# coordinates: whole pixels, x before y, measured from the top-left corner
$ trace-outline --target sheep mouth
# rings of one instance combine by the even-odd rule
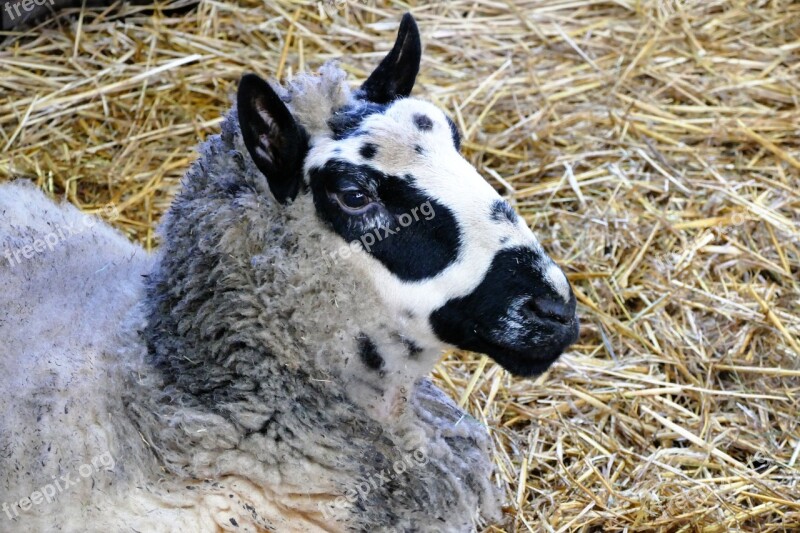
[[[522,377],[533,377],[545,372],[578,337],[579,331],[579,319],[574,315],[568,323],[556,323],[546,320],[524,320],[512,329],[504,328],[501,320],[478,320],[474,319],[460,320],[458,316],[453,315],[447,316],[434,314],[432,322],[437,335],[443,342],[467,350],[487,355],[512,374]]]
[[[496,253],[482,280],[470,293],[452,298],[430,314],[430,323],[436,336],[445,343],[476,352],[486,354],[511,373],[522,377],[531,377],[542,373],[578,338],[579,320],[576,311],[577,302],[565,276],[539,249],[521,246],[504,249]],[[557,278],[552,275],[554,268],[559,270]],[[557,289],[554,281],[561,281]]]
[[[478,351],[487,355],[512,374],[522,377],[532,377],[542,374],[562,355],[565,350],[577,340],[579,331],[579,320],[575,317],[573,321],[552,337],[545,342],[517,342],[511,343],[490,333],[476,332],[481,346]]]

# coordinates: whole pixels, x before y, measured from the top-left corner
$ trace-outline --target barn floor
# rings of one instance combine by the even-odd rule
[[[197,140],[215,133],[240,75],[247,70],[282,79],[342,56],[355,84],[391,45],[400,16],[409,4],[422,30],[425,56],[415,95],[424,95],[452,113],[465,138],[463,153],[521,211],[553,257],[563,263],[578,293],[583,326],[580,342],[547,373],[534,381],[514,379],[491,362],[471,354],[452,353],[436,368],[436,381],[489,427],[495,439],[498,482],[506,486],[506,524],[486,531],[703,531],[800,531],[800,135],[800,3],[791,1],[587,0],[322,1],[302,3],[279,0],[234,4],[203,0],[196,11],[150,13],[145,6],[66,11],[25,33],[6,34],[0,49],[0,180],[22,176],[92,212],[113,201],[121,215],[112,223],[149,248],[157,246],[153,230],[191,160]]]

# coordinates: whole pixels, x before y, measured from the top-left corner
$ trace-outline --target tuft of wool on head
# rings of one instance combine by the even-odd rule
[[[328,120],[336,110],[352,103],[354,99],[346,80],[347,75],[334,60],[321,66],[318,75],[307,74],[303,73],[298,75],[288,83],[288,90],[283,90],[287,102],[298,122],[303,125],[311,135],[329,130]]]

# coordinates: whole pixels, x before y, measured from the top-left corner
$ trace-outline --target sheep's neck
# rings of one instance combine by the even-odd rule
[[[330,246],[340,247],[315,217],[311,200],[306,195],[287,208],[273,204],[264,178],[245,156],[235,119],[227,118],[220,134],[200,147],[201,156],[188,175],[163,224],[160,258],[147,280],[143,336],[148,348],[147,362],[124,393],[127,410],[143,438],[156,451],[159,467],[194,478],[233,476],[252,480],[258,487],[275,487],[284,494],[323,490],[342,495],[367,475],[371,480],[411,452],[422,453],[426,460],[385,485],[380,485],[358,502],[354,525],[408,523],[409,518],[395,516],[396,509],[409,509],[409,516],[440,512],[440,522],[465,531],[475,507],[494,508],[485,430],[462,413],[442,392],[418,377],[428,372],[437,355],[433,347],[417,354],[418,360],[392,358],[410,356],[401,320],[385,307],[361,274],[345,261],[330,261]],[[358,339],[368,335],[383,359],[400,367],[367,368],[361,356]]]
[[[336,258],[342,243],[325,228],[315,215],[312,199],[302,195],[290,206],[276,205],[269,194],[265,179],[242,154],[241,138],[227,119],[221,136],[212,138],[200,148],[202,157],[191,169],[162,226],[163,243],[158,264],[149,278],[147,298],[148,324],[145,334],[152,361],[172,384],[212,405],[232,401],[253,390],[268,391],[275,386],[270,377],[284,372],[311,383],[325,383],[333,396],[343,395],[382,421],[398,414],[419,378],[429,372],[438,355],[438,348],[419,348],[403,328],[402,318],[385,306],[361,273],[347,261]],[[364,361],[364,340],[369,339],[381,361]]]

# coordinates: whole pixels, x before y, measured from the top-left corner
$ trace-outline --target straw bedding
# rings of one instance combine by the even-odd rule
[[[65,197],[87,212],[117,213],[113,224],[149,248],[157,247],[153,228],[175,192],[198,140],[215,132],[243,71],[284,79],[340,56],[354,83],[363,79],[391,44],[400,15],[410,7],[422,29],[425,55],[416,92],[450,111],[464,134],[464,155],[521,211],[551,254],[565,266],[578,294],[583,325],[580,341],[549,372],[534,381],[514,379],[485,358],[456,351],[435,370],[436,382],[489,426],[496,445],[497,482],[506,487],[506,523],[489,531],[788,531],[800,529],[800,41],[800,4],[791,1],[475,0],[440,2],[225,2],[202,0],[194,11],[168,11],[180,3],[63,10],[31,30],[6,33],[0,51],[0,180],[29,177],[55,197]]]

